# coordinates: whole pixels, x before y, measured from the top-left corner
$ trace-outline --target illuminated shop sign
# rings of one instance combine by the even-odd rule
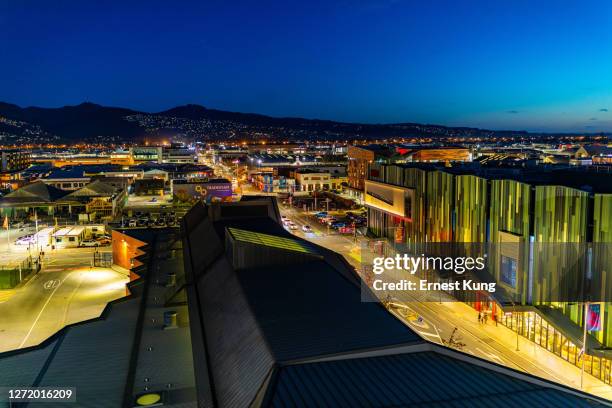
[[[387,184],[366,180],[365,183],[365,204],[370,207],[377,209],[405,218],[412,218],[412,212],[414,197],[414,190],[402,187],[392,186]]]

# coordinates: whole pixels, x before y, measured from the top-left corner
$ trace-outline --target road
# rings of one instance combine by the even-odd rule
[[[2,321],[0,328],[0,352],[36,345],[43,341],[66,325],[99,316],[108,302],[126,295],[125,285],[129,280],[126,272],[105,268],[91,267],[93,248],[77,248],[63,250],[47,251],[44,258],[42,270],[16,289],[0,291],[0,314]]]
[[[444,293],[432,292],[430,298],[424,301],[422,292],[394,292],[390,310],[416,332],[426,339],[440,344],[449,339],[454,329],[458,328],[456,340],[466,344],[461,351],[516,369],[578,389],[580,388],[580,369],[536,344],[522,337],[518,337],[518,351],[516,350],[517,338],[515,333],[501,324],[497,326],[491,321],[486,324],[478,323],[478,313],[468,305],[454,300]],[[308,225],[313,229],[313,233],[305,233],[300,230],[291,232],[312,242],[342,254],[358,271],[362,271],[361,259],[367,257],[369,249],[366,238],[340,235],[317,222],[316,218],[297,209],[279,205],[281,212],[299,226]],[[612,387],[589,375],[585,375],[584,391],[612,400]],[[415,279],[412,275],[405,272],[401,279]]]

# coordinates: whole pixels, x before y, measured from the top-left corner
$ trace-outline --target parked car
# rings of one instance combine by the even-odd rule
[[[91,239],[87,240],[83,240],[80,244],[79,246],[84,247],[95,247],[100,246],[100,243],[98,241]]]
[[[131,227],[136,227],[137,225],[137,221],[135,219],[131,219],[129,222],[128,226]]]
[[[289,229],[292,230],[297,230],[298,228],[298,226],[296,224],[292,223],[289,224]]]
[[[15,242],[16,245],[27,245],[35,243],[35,237],[32,235],[27,235],[17,239]]]
[[[302,227],[302,231],[305,232],[312,232],[312,231],[311,227],[307,225],[303,225]]]
[[[111,244],[111,239],[104,238],[102,239],[98,239],[97,242],[98,242],[100,246],[106,246]]]

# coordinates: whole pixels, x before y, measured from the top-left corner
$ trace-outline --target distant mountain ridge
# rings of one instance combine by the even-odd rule
[[[414,123],[376,124],[347,123],[328,120],[309,119],[290,117],[273,117],[260,114],[233,112],[207,108],[201,105],[191,104],[175,107],[161,112],[151,113],[116,107],[108,107],[88,102],[73,106],[67,106],[56,108],[24,107],[0,101],[0,117],[15,121],[24,122],[67,141],[93,141],[102,138],[114,138],[124,141],[134,141],[162,132],[166,134],[174,132],[196,138],[200,137],[205,140],[235,138],[247,139],[262,134],[271,137],[301,139],[335,139],[409,137],[481,137],[502,136],[519,137],[530,135],[524,131],[495,131],[463,127],[449,127],[437,125],[426,125]],[[15,132],[20,126],[3,121],[0,131],[10,133],[11,125]]]
[[[143,130],[137,124],[126,121],[124,117],[138,112],[128,109],[103,106],[87,102],[74,106],[66,106],[59,108],[50,108],[30,107],[22,108],[16,105],[0,102],[0,116],[37,125],[49,133],[60,136],[63,140],[86,141],[99,136],[115,136],[123,138],[131,138],[143,135]]]

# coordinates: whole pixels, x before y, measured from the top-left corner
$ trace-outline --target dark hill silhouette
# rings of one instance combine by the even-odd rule
[[[143,130],[135,123],[126,121],[124,117],[138,112],[128,109],[103,106],[87,102],[74,106],[66,106],[58,108],[50,108],[30,107],[22,108],[16,105],[0,102],[0,116],[33,124],[38,125],[48,132],[69,140],[89,140],[98,136],[116,136],[122,138],[134,138],[143,135]]]
[[[277,126],[296,125],[313,124],[317,123],[322,124],[326,124],[341,123],[327,120],[309,119],[289,117],[273,117],[265,115],[253,113],[244,113],[211,109],[195,104],[189,104],[175,107],[168,110],[156,113],[158,115],[184,118],[193,120],[204,119],[223,121],[230,121],[239,122],[247,125],[266,126]]]
[[[191,104],[176,107],[156,113],[150,113],[117,107],[107,107],[87,102],[78,105],[55,108],[27,107],[23,108],[13,104],[0,102],[0,116],[38,126],[44,131],[68,141],[90,141],[100,136],[118,138],[125,141],[136,140],[149,135],[144,127],[136,120],[126,120],[126,116],[139,115],[160,116],[196,120],[208,120],[211,124],[208,133],[200,136],[209,138],[223,137],[223,130],[231,134],[227,127],[234,129],[234,134],[239,134],[241,138],[249,138],[250,130],[281,138],[294,137],[304,139],[341,139],[364,138],[413,137],[491,137],[495,136],[514,137],[542,137],[551,135],[532,134],[522,131],[495,131],[464,127],[451,127],[410,123],[384,124],[367,124],[338,122],[334,121],[291,117],[273,117],[259,114],[233,112],[207,108],[199,105]],[[175,129],[178,133],[186,132],[179,122],[172,122],[177,129],[167,128],[169,121],[164,121],[163,128],[171,134]],[[150,128],[155,129],[155,117],[152,121]],[[4,125],[4,129],[11,128]]]

